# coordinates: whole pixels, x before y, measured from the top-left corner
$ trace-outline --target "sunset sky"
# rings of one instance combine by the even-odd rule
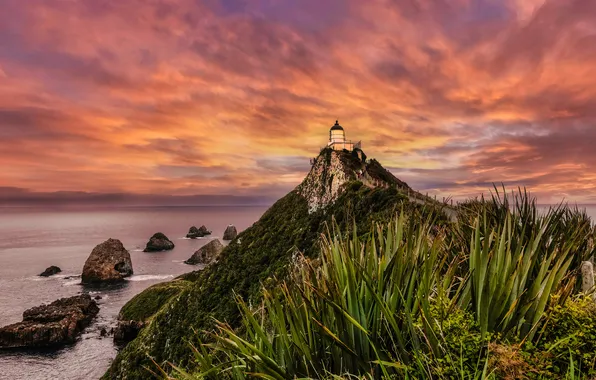
[[[495,181],[510,187],[526,186],[544,203],[565,200],[596,204],[596,0],[93,0],[0,0],[0,197],[63,191],[173,195],[229,194],[278,198],[296,186],[308,171],[309,161],[327,142],[329,129],[338,118],[350,140],[362,140],[364,151],[418,191],[461,199],[489,190]]]

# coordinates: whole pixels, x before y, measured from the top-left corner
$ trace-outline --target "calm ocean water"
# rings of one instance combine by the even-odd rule
[[[221,237],[228,224],[235,224],[240,231],[251,225],[262,215],[267,207],[154,207],[150,208],[122,208],[95,210],[44,209],[40,210],[0,208],[0,326],[21,321],[24,309],[83,292],[101,295],[99,316],[85,332],[76,344],[57,351],[19,352],[0,352],[0,379],[63,379],[67,380],[98,379],[105,371],[117,352],[110,337],[102,338],[99,332],[102,327],[111,328],[120,309],[127,301],[150,285],[168,280],[197,268],[181,263],[196,250],[208,242],[209,238],[193,240],[183,238],[191,225],[205,225],[214,232],[210,238]],[[80,275],[85,261],[94,247],[110,237],[120,239],[131,254],[134,274],[124,285],[117,288],[101,290],[87,289],[80,285],[80,278],[66,279],[67,276]],[[164,233],[177,245],[173,251],[145,254],[142,249],[150,236],[159,231]],[[49,265],[57,265],[63,270],[59,275],[48,278],[37,277]]]

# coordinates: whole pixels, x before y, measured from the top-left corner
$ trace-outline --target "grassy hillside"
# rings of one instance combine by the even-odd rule
[[[395,188],[369,188],[358,182],[351,182],[345,185],[346,189],[332,205],[309,214],[306,200],[294,190],[272,206],[257,223],[240,234],[222,253],[219,261],[202,272],[188,277],[195,280],[190,287],[181,288],[181,293],[156,314],[147,328],[118,355],[104,378],[109,379],[147,379],[148,372],[145,366],[152,367],[150,356],[159,364],[167,361],[188,366],[192,356],[189,346],[198,336],[193,332],[211,328],[215,319],[228,322],[233,326],[240,325],[240,316],[234,297],[234,293],[246,300],[257,300],[261,294],[261,284],[270,284],[274,278],[284,278],[288,269],[288,264],[297,249],[307,256],[318,255],[318,239],[325,230],[325,224],[335,218],[342,228],[348,228],[352,222],[352,216],[356,216],[358,231],[369,231],[374,221],[387,220],[402,208],[408,209],[409,213],[426,212],[420,205],[408,202],[407,198]],[[151,289],[148,294],[140,296],[136,299],[151,303]],[[135,309],[134,305],[128,304],[125,309]]]
[[[219,323],[216,333],[209,336],[216,342],[196,347],[197,366],[188,373],[187,368],[175,370],[172,380],[325,379],[353,379],[370,380],[393,379],[537,379],[594,379],[596,375],[596,306],[593,297],[577,288],[579,264],[594,254],[595,229],[585,213],[565,207],[555,207],[539,213],[535,201],[523,193],[510,204],[506,196],[461,204],[461,217],[447,228],[438,228],[435,220],[408,212],[377,225],[373,232],[361,237],[356,233],[345,235],[338,226],[322,239],[318,259],[299,258],[285,282],[273,288],[264,288],[262,303],[248,303],[239,297],[238,303],[243,319],[242,329]]]

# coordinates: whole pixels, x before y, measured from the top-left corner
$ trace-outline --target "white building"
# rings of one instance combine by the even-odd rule
[[[345,132],[342,126],[338,124],[338,121],[336,120],[335,124],[331,127],[329,137],[328,147],[330,147],[335,150],[341,150],[346,149],[350,151],[354,150],[354,148],[360,148],[360,142],[355,144],[345,138]]]

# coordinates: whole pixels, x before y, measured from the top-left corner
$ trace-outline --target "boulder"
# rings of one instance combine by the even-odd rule
[[[50,266],[42,272],[39,276],[46,277],[48,277],[61,272],[61,270],[59,267],[55,266]]]
[[[209,264],[218,257],[224,247],[217,238],[211,241],[202,247],[193,254],[189,259],[184,262],[187,264],[193,265],[200,264]]]
[[[144,252],[153,252],[169,250],[173,249],[175,247],[174,243],[167,238],[162,232],[158,232],[151,237],[144,250]]]
[[[112,283],[124,281],[124,278],[133,274],[132,264],[129,252],[125,249],[123,245],[119,240],[111,238],[95,247],[85,263],[82,275],[82,284],[89,284]]]
[[[96,302],[87,294],[63,298],[46,305],[39,306],[26,310],[23,314],[23,321],[0,328],[0,348],[18,348],[41,347],[59,346],[75,342],[76,338],[98,313],[99,309]]]
[[[233,225],[228,225],[228,226],[225,231],[223,236],[223,240],[232,240],[236,238],[238,233],[236,227]]]
[[[114,332],[114,343],[120,345],[124,345],[135,339],[140,331],[145,325],[145,323],[137,321],[132,320],[128,321],[119,321],[117,326]]]
[[[188,238],[194,239],[199,237],[203,237],[211,234],[211,230],[210,232],[204,225],[199,228],[195,227],[197,226],[192,226],[189,230],[188,234],[185,236]]]

